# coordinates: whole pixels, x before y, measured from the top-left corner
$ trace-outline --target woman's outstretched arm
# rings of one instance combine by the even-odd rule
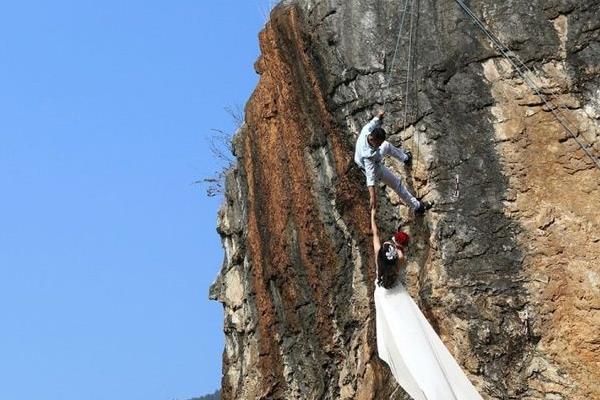
[[[381,246],[378,230],[378,228],[376,222],[376,209],[372,208],[371,211],[371,226],[373,237],[373,245],[375,254],[376,256]]]

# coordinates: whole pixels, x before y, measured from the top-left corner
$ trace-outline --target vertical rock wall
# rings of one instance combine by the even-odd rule
[[[222,394],[224,399],[365,399],[406,398],[376,355],[372,298],[374,273],[364,179],[352,164],[353,141],[373,110],[386,104],[389,140],[412,150],[416,160],[409,169],[388,161],[414,192],[436,201],[435,209],[423,218],[413,218],[388,189],[380,187],[380,217],[383,231],[392,232],[401,219],[409,220],[413,240],[405,283],[448,347],[486,399],[588,399],[600,397],[600,333],[600,172],[554,117],[453,1],[411,0],[286,1],[276,7],[260,38],[262,55],[255,65],[261,79],[246,107],[245,123],[233,140],[238,166],[228,175],[225,201],[218,218],[225,251],[224,267],[211,289],[211,297],[223,303],[225,314]],[[590,151],[600,156],[600,1],[506,1],[472,0],[469,7],[536,72],[532,77],[575,128],[579,140],[590,144]],[[395,68],[391,71],[394,46],[404,7],[408,10]],[[408,47],[415,49],[412,61],[408,59]]]

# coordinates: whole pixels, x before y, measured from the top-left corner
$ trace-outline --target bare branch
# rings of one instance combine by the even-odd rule
[[[224,108],[226,112],[230,115],[235,124],[236,128],[237,129],[238,129],[243,125],[244,121],[244,111],[242,107],[238,104],[234,105],[230,105]]]
[[[213,155],[219,162],[224,163],[227,170],[234,164],[233,151],[232,139],[233,135],[217,129],[210,129],[215,133],[209,137],[209,147]]]
[[[217,171],[211,176],[194,182],[194,184],[202,184],[207,185],[206,193],[208,197],[214,197],[223,194],[225,189],[225,181],[227,172],[234,167],[236,161],[234,156],[233,141],[234,132],[229,132],[219,129],[211,129],[211,135],[207,138],[210,150],[217,164]],[[224,108],[233,120],[236,130],[242,127],[244,120],[243,109],[238,105],[234,106],[228,106]]]

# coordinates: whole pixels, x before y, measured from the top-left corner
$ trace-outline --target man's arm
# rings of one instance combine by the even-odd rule
[[[369,197],[370,209],[372,210],[376,210],[377,199],[376,196],[376,191],[374,186],[370,186],[368,187],[369,193]]]
[[[383,121],[384,114],[384,110],[380,110],[375,117],[370,120],[365,126],[363,129],[368,129],[366,130],[370,133],[376,128],[381,126]]]
[[[364,164],[366,180],[366,184],[369,190],[370,206],[371,210],[372,209],[376,208],[376,190],[375,186],[376,182],[375,175],[376,164],[371,160],[365,157]]]

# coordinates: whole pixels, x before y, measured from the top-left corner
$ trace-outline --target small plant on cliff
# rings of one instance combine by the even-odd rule
[[[206,395],[201,397],[196,397],[189,400],[219,400],[221,399],[220,390],[217,390],[215,393]]]
[[[208,139],[210,150],[218,166],[218,168],[213,175],[202,179],[193,183],[202,183],[206,185],[206,194],[210,197],[214,197],[224,193],[225,185],[225,180],[227,172],[235,165],[235,159],[233,155],[233,144],[232,142],[235,131],[231,132],[220,129],[211,129],[211,134]],[[231,117],[236,130],[240,128],[243,124],[243,109],[239,106],[229,106],[224,109]]]
[[[277,2],[278,1],[270,0],[262,0],[257,3],[259,11],[262,16],[264,20],[264,23],[267,23],[269,19],[269,15],[272,10],[276,4]]]

